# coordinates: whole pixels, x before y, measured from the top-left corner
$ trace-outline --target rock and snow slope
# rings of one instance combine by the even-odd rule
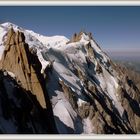
[[[25,41],[29,46],[30,49],[36,52],[39,59],[42,65],[42,70],[39,72],[43,75],[46,82],[46,90],[52,105],[53,112],[53,116],[58,133],[62,134],[66,134],[73,133],[78,134],[115,133],[140,133],[140,110],[139,106],[140,100],[140,94],[138,90],[128,76],[121,71],[110,59],[102,50],[95,41],[92,36],[91,33],[89,34],[81,32],[78,34],[74,34],[73,38],[70,40],[63,36],[56,36],[48,37],[40,35],[32,31],[24,29],[13,24],[9,23],[5,23],[0,25],[0,59],[3,54],[5,47],[4,43],[7,38],[7,31],[12,27],[15,31],[19,30],[19,31],[24,33],[25,37]]]

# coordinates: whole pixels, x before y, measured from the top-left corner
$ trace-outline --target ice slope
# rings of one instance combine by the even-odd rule
[[[89,71],[93,76],[93,72],[96,78],[99,82],[100,83],[96,84],[97,88],[101,89],[101,91],[105,91],[106,95],[111,99],[114,106],[118,111],[121,117],[124,111],[124,110],[121,104],[117,98],[116,92],[118,88],[118,81],[115,77],[117,76],[113,76],[113,72],[112,71],[112,76],[108,71],[109,67],[108,69],[107,63],[110,59],[109,58],[96,44],[96,43],[91,40],[84,34],[83,33],[81,40],[78,42],[71,43],[66,45],[59,48],[57,46],[55,49],[55,47],[48,49],[46,53],[45,52],[46,59],[46,61],[48,57],[50,61],[55,60],[53,65],[54,71],[48,76],[52,79],[56,79],[57,80],[51,82],[51,80],[49,81],[48,86],[48,91],[53,103],[53,99],[56,95],[58,98],[59,94],[59,84],[54,86],[54,82],[57,83],[60,77],[62,81],[64,81],[67,86],[71,88],[78,98],[78,99],[77,103],[79,108],[83,102],[86,102],[86,99],[82,92],[83,86],[81,81],[73,71],[74,66],[75,67],[79,68],[84,71]],[[91,44],[93,48],[96,52],[97,53],[101,55],[103,59],[98,58],[98,56],[95,60],[94,59],[95,63],[100,63],[104,73],[100,74],[94,73],[93,71],[89,70],[87,70],[87,64],[85,56],[87,56],[84,46],[91,41]],[[67,108],[65,105],[65,103],[60,100],[57,100],[57,109],[54,110],[54,114],[68,126],[74,129],[71,121],[69,121],[65,118],[69,118],[68,113]],[[90,129],[95,127],[90,123],[89,119],[86,119],[81,122],[80,122],[83,129],[83,133],[94,133],[94,130]],[[59,107],[63,109],[62,110],[58,107],[59,105],[64,107]],[[70,115],[73,111],[72,109],[69,113]],[[51,92],[57,94],[55,95],[51,94]],[[63,114],[62,116],[62,112],[66,112]]]
[[[43,43],[43,45],[47,47],[47,48],[54,47],[61,47],[61,46],[66,44],[66,43],[70,40],[63,36],[58,36],[58,35],[50,37],[48,36],[44,36],[36,33],[30,30],[26,30],[27,32],[31,34],[31,35],[36,37],[39,41]]]
[[[77,98],[77,103],[78,107],[87,102],[85,96],[82,91],[84,87],[83,83],[79,77],[73,72],[75,68],[79,69],[85,73],[89,74],[96,78],[98,82],[94,81],[89,77],[89,81],[97,86],[98,89],[105,92],[105,94],[109,97],[121,116],[122,116],[124,110],[123,109],[120,102],[117,98],[116,92],[118,88],[118,80],[114,74],[114,72],[111,67],[107,64],[110,60],[108,56],[102,51],[95,41],[89,38],[89,36],[84,33],[81,36],[80,41],[67,43],[70,40],[63,36],[56,36],[48,37],[40,35],[30,30],[26,30],[15,25],[10,23],[5,23],[0,25],[0,58],[2,54],[4,49],[3,43],[6,35],[7,30],[12,26],[15,30],[19,30],[25,33],[26,41],[30,47],[36,48],[38,57],[42,65],[42,73],[50,61],[54,61],[53,66],[53,71],[48,74],[48,80],[46,85],[48,93],[52,103],[56,123],[59,133],[94,133],[93,126],[88,118],[83,120],[81,120],[76,110],[72,106],[69,101],[65,96],[59,84],[60,81],[64,81],[65,85],[71,89]],[[93,59],[95,65],[94,68],[88,68],[87,63],[86,57],[88,56],[88,53],[84,46],[90,43],[97,57]],[[98,62],[103,70],[102,75],[95,72],[97,65]],[[112,71],[111,73],[110,68]]]

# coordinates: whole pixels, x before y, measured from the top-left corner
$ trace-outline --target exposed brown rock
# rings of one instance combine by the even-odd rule
[[[77,103],[77,99],[74,92],[72,91],[70,87],[66,85],[63,81],[60,80],[59,83],[61,86],[64,93],[64,95],[66,98],[71,104],[74,109],[77,109],[78,107]]]
[[[71,39],[71,40],[66,43],[69,44],[67,43],[77,42],[81,40],[81,35],[84,33],[82,32],[78,33],[79,34],[75,33],[74,34]]]
[[[35,96],[36,94],[37,99],[42,107],[45,108],[46,108],[46,104],[45,100],[44,93],[45,92],[41,83],[42,79],[42,75],[40,74],[41,68],[41,64],[38,59],[36,55],[31,52],[30,52],[28,44],[25,43],[25,37],[23,33],[18,31],[16,33],[12,28],[8,31],[5,49],[3,54],[2,57],[0,65],[1,69],[13,72],[16,76],[17,80],[21,82],[21,86],[25,89],[31,91]]]
[[[95,111],[93,107],[94,106],[90,106],[89,113],[89,119],[91,119],[92,121],[92,119],[95,115]]]
[[[96,86],[92,83],[89,81],[88,82],[88,88],[87,86],[89,92],[90,91],[92,93],[96,93],[97,91]]]
[[[95,116],[93,117],[92,122],[94,125],[94,133],[101,134],[103,134],[105,132],[104,129],[105,124],[103,120],[102,120],[100,115],[99,112],[96,112]]]
[[[89,58],[95,58],[95,54],[94,50],[91,46],[91,45],[90,41],[89,43],[85,45],[86,50],[87,48],[87,53]]]
[[[133,130],[136,133],[140,133],[140,126],[139,128],[140,120],[140,109],[139,105],[140,99],[140,95],[139,91],[135,85],[134,84],[132,80],[130,80],[128,76],[126,76],[121,80],[123,80],[122,82],[126,84],[123,84],[123,88],[119,88],[118,93],[119,97],[123,107],[125,110],[125,117],[128,121],[130,126]],[[124,70],[126,75],[127,72]]]
[[[102,73],[102,68],[98,62],[97,61],[96,71],[98,74]]]
[[[90,119],[93,118],[94,115],[94,110],[91,110],[93,109],[92,106],[91,107],[89,103],[82,103],[82,105],[78,108],[78,111],[81,118],[85,119],[84,118],[87,118],[89,115]],[[92,108],[92,109],[91,108]]]
[[[74,42],[78,41],[78,35],[75,33],[72,38],[72,42]]]
[[[78,76],[81,81],[84,81],[85,78],[84,73],[80,68],[75,68],[75,72],[77,76]]]

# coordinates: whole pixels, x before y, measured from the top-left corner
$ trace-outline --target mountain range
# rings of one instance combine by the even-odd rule
[[[84,32],[75,33],[70,40],[64,36],[52,36],[50,37],[41,35],[30,30],[27,30],[11,23],[7,22],[0,25],[0,133],[17,134],[64,134],[135,134],[140,133],[140,92],[136,85],[130,77],[129,73],[111,60],[108,55],[104,52],[96,42],[92,34]]]

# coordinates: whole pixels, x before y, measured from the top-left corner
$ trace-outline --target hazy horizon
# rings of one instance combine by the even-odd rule
[[[125,50],[127,51],[123,51],[119,50],[121,51],[115,51],[108,50],[104,51],[106,52],[108,56],[115,60],[131,61],[139,61],[140,59],[140,51],[136,51],[138,52],[134,51],[129,51]]]

